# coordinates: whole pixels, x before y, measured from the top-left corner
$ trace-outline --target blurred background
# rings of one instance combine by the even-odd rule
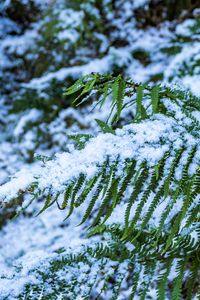
[[[108,113],[106,109],[91,109],[90,105],[84,105],[78,108],[72,106],[72,99],[63,95],[64,91],[81,76],[93,72],[119,74],[132,78],[135,82],[152,84],[156,83],[173,86],[188,90],[196,96],[200,95],[200,2],[196,0],[86,0],[82,1],[58,0],[0,0],[0,184],[6,183],[18,170],[34,168],[38,161],[35,156],[51,156],[58,152],[68,151],[69,145],[73,148],[73,143],[68,136],[74,133],[96,134],[99,130],[94,118],[105,120]],[[53,252],[67,245],[72,247],[83,242],[80,229],[75,229],[72,234],[72,226],[80,220],[78,215],[72,220],[63,222],[63,216],[60,211],[51,209],[37,218],[32,217],[38,208],[36,203],[17,218],[12,219],[18,209],[18,205],[23,201],[19,199],[19,203],[12,203],[1,208],[0,219],[0,273],[1,279],[8,275],[13,284],[16,280],[16,271],[15,266],[28,261],[33,252],[41,257]],[[3,283],[0,299],[13,299],[17,292],[13,286],[13,290]]]

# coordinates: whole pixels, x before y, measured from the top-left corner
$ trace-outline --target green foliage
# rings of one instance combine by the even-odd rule
[[[141,252],[140,247],[140,243],[148,243],[147,235],[134,243],[136,249],[130,250],[126,244],[119,242],[123,232],[116,226],[105,226],[97,230],[93,230],[93,234],[99,234],[104,235],[105,231],[110,237],[109,243],[101,242],[92,242],[90,246],[84,246],[75,253],[59,249],[57,257],[52,260],[50,258],[48,267],[45,271],[42,267],[32,271],[41,284],[28,284],[18,299],[38,299],[42,294],[42,299],[54,299],[59,295],[63,299],[68,299],[82,297],[81,299],[99,299],[97,298],[117,299],[123,292],[123,281],[128,282],[132,288],[131,296],[127,299],[134,299],[137,297],[140,299],[147,299],[151,286],[151,279],[158,277],[157,288],[158,300],[167,299],[193,299],[193,294],[191,294],[191,287],[198,290],[198,276],[198,266],[197,258],[193,257],[194,261],[190,262],[187,268],[191,276],[189,282],[185,284],[184,297],[181,290],[185,266],[188,258],[179,259],[175,261],[176,267],[176,276],[171,290],[167,289],[168,280],[169,274],[173,267],[173,257],[163,258],[162,264],[156,259],[160,260],[158,250],[156,255],[152,255],[147,245]],[[192,286],[190,281],[193,279]]]
[[[152,106],[153,113],[157,113],[158,104],[159,98],[159,86],[154,86],[156,87],[152,88],[151,94]]]
[[[114,130],[106,123],[98,119],[95,119],[100,128],[101,128],[102,132],[107,133],[114,133]]]
[[[112,124],[118,122],[121,115],[122,110],[132,106],[134,115],[134,121],[148,118],[156,113],[166,114],[166,109],[163,100],[166,97],[175,103],[180,100],[184,103],[181,105],[187,105],[187,111],[183,111],[186,114],[192,113],[193,105],[198,109],[199,107],[198,98],[193,95],[189,92],[187,93],[180,90],[170,90],[170,88],[163,88],[158,85],[152,87],[145,85],[135,83],[130,79],[125,80],[120,76],[102,75],[98,73],[92,73],[92,74],[84,76],[74,83],[75,84],[68,88],[64,95],[70,95],[75,94],[75,98],[73,102],[76,106],[78,106],[92,99],[96,99],[95,94],[99,99],[96,105],[103,106],[106,100],[111,96],[112,98],[110,118]],[[123,86],[119,87],[119,82]],[[148,99],[152,99],[149,103]],[[78,91],[80,93],[76,96]]]
[[[91,74],[80,79],[66,91],[66,95],[76,94],[75,104],[82,104],[96,93],[99,97],[98,105],[102,106],[108,98],[112,95],[111,108],[112,114],[111,123],[118,127],[122,118],[122,110],[132,107],[134,116],[133,122],[138,123],[143,122],[144,118],[153,119],[158,113],[178,120],[176,115],[177,111],[185,117],[191,119],[192,123],[184,124],[185,129],[196,138],[196,142],[189,150],[183,145],[164,154],[157,164],[153,166],[148,165],[148,160],[140,162],[139,167],[137,160],[127,159],[123,162],[119,159],[112,161],[110,157],[106,157],[104,163],[98,165],[98,171],[91,179],[82,173],[71,181],[66,183],[62,201],[58,200],[59,194],[54,192],[49,186],[45,191],[38,190],[37,184],[33,186],[33,195],[46,194],[46,200],[39,214],[57,202],[58,209],[67,210],[66,219],[70,217],[77,208],[84,204],[84,209],[81,224],[85,223],[89,227],[88,236],[102,236],[106,233],[111,235],[113,243],[110,249],[99,244],[96,249],[86,249],[86,253],[104,261],[108,259],[117,263],[119,267],[125,260],[128,266],[127,273],[118,275],[119,282],[110,283],[110,277],[104,277],[104,284],[99,295],[104,295],[109,284],[113,290],[113,299],[117,299],[121,289],[121,285],[124,277],[133,278],[132,285],[131,300],[137,295],[141,300],[146,298],[154,277],[158,299],[166,299],[166,293],[170,294],[169,298],[175,300],[182,299],[185,294],[187,299],[192,299],[197,293],[197,289],[199,274],[199,262],[200,248],[196,240],[200,238],[199,208],[198,199],[199,195],[200,171],[199,166],[191,176],[190,167],[198,152],[200,124],[195,115],[200,109],[199,99],[187,93],[158,86],[152,87],[134,84],[130,79],[126,80],[120,75],[116,77],[109,75]],[[107,222],[115,211],[117,206],[125,203],[126,207],[123,217],[124,221],[120,224],[107,225]],[[168,204],[161,213],[159,224],[151,225],[155,211],[168,198]],[[82,253],[64,261],[64,266],[70,266],[75,261],[86,261]],[[73,297],[77,296],[74,289],[78,279],[74,279],[72,288],[65,285],[60,287],[58,277],[55,279],[62,291],[72,291]],[[103,132],[114,134],[114,130],[104,122],[96,120]],[[173,282],[173,287],[170,292],[167,285],[171,284],[169,273],[176,264],[176,276]],[[88,299],[94,292],[94,281],[84,299]],[[28,295],[34,287],[29,287],[25,294]],[[176,172],[180,173],[180,180],[175,177]],[[51,272],[56,273],[55,264]],[[78,143],[79,149],[85,146]],[[49,297],[55,297],[53,291]],[[175,109],[170,109],[168,102]],[[148,201],[148,208],[144,211]],[[195,232],[196,238],[191,234]],[[64,267],[59,264],[59,269]],[[152,194],[152,200],[148,200]],[[78,135],[77,140],[81,139]]]
[[[86,143],[92,136],[93,135],[85,134],[77,134],[73,135],[68,135],[68,138],[74,141],[76,145],[76,148],[80,150],[84,148]]]
[[[142,101],[144,94],[144,89],[145,87],[141,85],[137,87],[136,105],[136,116],[140,119],[145,119],[147,117],[147,113],[142,103]]]
[[[125,46],[132,49],[132,39],[122,37],[117,24],[123,19],[124,28],[147,27],[157,25],[166,19],[172,19],[177,16],[184,19],[188,16],[179,14],[187,8],[189,13],[198,5],[197,1],[172,1],[159,1],[150,1],[149,9],[137,8],[126,20],[122,18],[126,1],[96,0],[79,1],[62,1],[60,12],[70,8],[83,12],[83,18],[79,25],[67,25],[59,20],[60,14],[52,2],[45,16],[33,6],[33,0],[28,4],[19,5],[22,1],[11,1],[6,14],[22,26],[22,32],[25,25],[37,20],[42,20],[33,49],[27,49],[24,55],[20,51],[8,49],[10,59],[16,61],[16,65],[1,75],[0,81],[5,85],[6,97],[16,99],[10,112],[19,113],[34,108],[42,111],[41,119],[27,124],[21,136],[28,130],[34,130],[36,138],[35,147],[31,152],[29,161],[32,162],[33,153],[39,145],[44,150],[53,148],[52,133],[48,131],[50,123],[55,120],[61,111],[70,106],[72,101],[75,105],[94,104],[102,108],[106,102],[110,104],[110,114],[107,122],[95,119],[103,133],[116,134],[116,130],[123,124],[133,123],[142,124],[147,120],[154,120],[159,114],[174,119],[179,124],[181,115],[185,120],[184,129],[194,137],[195,143],[188,149],[182,145],[164,154],[154,166],[148,166],[148,159],[142,161],[130,159],[122,160],[105,157],[103,162],[98,164],[98,170],[93,177],[87,178],[82,172],[66,183],[61,194],[49,187],[42,190],[38,188],[40,179],[35,177],[35,181],[26,191],[33,196],[27,206],[37,199],[44,202],[39,214],[53,205],[66,212],[66,218],[73,218],[73,214],[80,208],[81,214],[80,228],[88,228],[86,232],[91,241],[91,245],[70,253],[60,249],[50,263],[34,270],[38,283],[28,285],[18,299],[116,299],[123,296],[124,291],[131,290],[130,299],[147,299],[151,298],[149,290],[155,287],[158,299],[192,299],[200,298],[200,250],[198,242],[200,238],[199,216],[200,168],[191,174],[192,163],[197,161],[200,125],[198,119],[200,108],[199,100],[190,94],[157,85],[153,87],[141,84],[136,84],[130,79],[124,79],[122,75],[126,71],[127,63],[111,54],[111,49],[119,50]],[[84,76],[74,83],[74,76],[68,75],[61,80],[51,77],[40,90],[20,86],[21,82],[48,75],[49,72],[55,72],[63,68],[79,67],[95,59],[104,58],[109,54],[110,70],[114,75],[102,75],[94,73]],[[198,18],[191,27],[191,36],[177,35],[172,40],[161,46],[163,57],[180,53],[186,43],[196,42],[199,27]],[[177,77],[197,74],[199,66],[198,52],[176,66],[169,75],[169,81]],[[156,62],[156,53],[136,48],[129,56],[144,66]],[[78,151],[82,151],[93,136],[87,134],[78,134],[67,137],[73,140]],[[165,203],[169,198],[168,205],[161,209],[159,223],[152,226],[158,207]],[[152,81],[160,81],[164,77],[163,73],[149,75]],[[36,156],[45,166],[51,158],[44,156]],[[59,38],[65,30],[69,30],[69,35],[76,38],[71,40],[67,37]],[[113,216],[119,207],[123,208],[119,220]],[[63,96],[63,80],[70,86]],[[92,245],[93,237],[101,241]],[[6,222],[2,217],[0,227]],[[130,111],[131,118],[126,114],[126,110]],[[176,116],[176,108],[180,114]],[[15,76],[9,76],[15,71]],[[64,120],[68,128],[68,121]],[[180,175],[177,180],[177,171]]]

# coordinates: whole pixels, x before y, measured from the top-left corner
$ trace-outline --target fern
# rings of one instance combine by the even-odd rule
[[[136,103],[137,107],[136,105],[136,117],[140,118],[141,119],[145,119],[147,115],[146,111],[142,103],[144,88],[145,87],[141,85],[139,86],[138,86],[137,90]]]
[[[114,133],[114,130],[106,123],[100,120],[96,119],[95,119],[97,123],[100,127],[104,133]]]
[[[182,260],[180,261],[179,261],[176,269],[177,275],[176,279],[175,280],[173,289],[172,294],[172,300],[177,300],[181,298],[181,292],[182,282],[184,274],[184,266],[185,262],[186,261]]]
[[[117,117],[119,120],[123,106],[124,93],[125,91],[126,83],[123,78],[122,78],[120,74],[115,80],[113,84],[112,85],[113,98],[113,102],[116,103],[117,111]]]
[[[172,265],[172,260],[167,260],[167,261],[164,265],[164,269],[162,274],[159,275],[158,279],[158,283],[157,290],[158,298],[161,300],[165,300],[166,298],[165,291],[166,293],[166,288],[168,280],[168,278]]]
[[[92,74],[77,81],[72,87],[68,89],[67,94],[80,93],[76,98],[79,104],[93,98],[95,93],[99,98],[98,105],[102,106],[108,100],[107,95],[112,94],[111,108],[114,115],[109,125],[99,120],[96,120],[103,132],[98,137],[90,137],[87,143],[73,153],[67,154],[65,160],[59,159],[44,162],[46,167],[37,176],[36,184],[26,187],[35,195],[44,195],[46,199],[40,213],[56,203],[60,209],[66,210],[68,219],[79,207],[83,217],[79,225],[84,224],[88,229],[88,236],[92,239],[95,235],[104,240],[107,233],[106,244],[97,243],[95,248],[89,247],[77,255],[68,257],[49,271],[54,273],[66,266],[70,266],[81,261],[89,265],[89,270],[92,270],[92,262],[87,260],[92,257],[102,262],[102,266],[97,268],[102,273],[91,280],[88,286],[88,293],[83,294],[86,300],[94,293],[94,285],[98,284],[98,280],[103,280],[99,295],[107,295],[107,290],[113,289],[112,299],[116,299],[120,293],[123,280],[131,281],[132,289],[130,293],[130,298],[147,299],[149,289],[153,281],[157,284],[157,294],[160,299],[165,299],[167,287],[170,283],[169,273],[177,262],[177,275],[173,282],[173,288],[170,297],[175,300],[181,299],[183,292],[189,262],[191,271],[189,275],[190,281],[199,276],[199,241],[200,226],[199,219],[199,185],[200,181],[199,140],[199,100],[182,92],[161,87],[153,87],[137,85],[121,76],[113,77],[109,75]],[[76,276],[72,279],[73,286],[58,284],[67,300],[69,290],[72,289],[73,297],[78,297],[74,287],[79,282]],[[131,107],[134,116],[133,121],[124,127],[120,128],[120,124],[126,117],[126,113]],[[103,269],[108,261],[113,264],[114,272],[104,277]],[[188,290],[188,299],[197,294],[195,281]],[[148,126],[153,126],[154,130],[160,130],[157,126],[161,126],[161,135],[151,131],[147,137]],[[102,149],[101,155],[94,153],[97,145]],[[29,295],[33,287],[28,286],[25,295]],[[127,272],[123,274],[123,262],[126,267]],[[36,287],[36,295],[42,292]],[[85,153],[90,154],[86,161]],[[120,212],[120,221],[116,217]],[[51,298],[55,295],[52,291]],[[55,277],[58,282],[59,278]]]
[[[153,113],[157,113],[158,104],[159,100],[159,88],[160,90],[159,86],[155,86],[154,88],[153,86],[151,93],[152,107]]]

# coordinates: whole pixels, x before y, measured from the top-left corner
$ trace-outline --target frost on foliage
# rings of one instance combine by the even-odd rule
[[[41,279],[37,277],[34,273],[34,271],[31,275],[30,272],[39,267],[43,268],[47,268],[48,264],[48,260],[52,257],[56,256],[54,255],[49,255],[48,253],[48,259],[47,257],[47,253],[44,252],[46,251],[39,250],[41,251],[36,251],[30,252],[23,256],[23,260],[22,262],[19,258],[15,263],[14,272],[9,271],[9,273],[5,272],[3,268],[0,274],[1,278],[0,282],[1,298],[1,299],[5,299],[9,297],[12,297],[12,299],[18,299],[19,296],[27,284],[39,284],[39,283]]]
[[[128,160],[133,160],[137,162],[135,170],[139,172],[142,163],[146,162],[148,168],[152,170],[158,166],[167,153],[170,153],[170,157],[166,161],[164,168],[164,173],[167,177],[171,169],[171,165],[181,149],[185,149],[179,163],[176,167],[174,172],[175,180],[182,180],[182,173],[193,149],[197,147],[190,163],[189,168],[189,176],[193,176],[197,171],[200,164],[199,155],[200,151],[194,132],[189,133],[186,126],[193,126],[191,119],[186,117],[182,112],[177,110],[177,106],[166,100],[166,105],[170,111],[176,110],[175,118],[165,116],[157,114],[149,119],[135,124],[126,125],[120,129],[116,129],[115,134],[99,134],[88,142],[83,150],[73,150],[69,153],[56,154],[55,159],[46,162],[43,167],[38,167],[32,172],[27,170],[16,175],[16,178],[1,187],[0,190],[1,198],[8,202],[10,198],[17,196],[19,189],[26,190],[33,182],[37,182],[36,191],[52,195],[56,197],[65,193],[66,185],[70,185],[74,180],[78,180],[80,175],[85,177],[89,181],[99,174],[101,168],[108,158],[111,166],[117,162],[118,168],[116,171],[115,176],[122,178],[126,176],[124,169]],[[155,206],[149,221],[150,227],[159,227],[163,213],[171,204],[173,208],[166,217],[166,225],[182,210],[183,204],[182,194],[174,204],[173,197],[163,195]],[[128,190],[124,197],[124,201],[118,205],[106,223],[112,225],[113,223],[124,224],[124,219],[123,217],[126,213],[126,203],[130,196]],[[155,191],[151,191],[143,206],[138,224],[142,224],[142,222],[157,197]],[[189,232],[185,232],[185,228],[189,214],[183,220],[180,229],[182,235],[194,232],[191,236],[196,245],[198,240],[195,236],[195,227],[190,227]],[[136,212],[144,196],[142,192],[137,194],[137,200],[132,206],[130,212],[130,218],[134,218]],[[196,196],[196,200],[189,207],[190,212],[198,203],[199,199]],[[176,185],[172,184],[171,188],[175,191]],[[149,181],[147,179],[146,188],[148,188]],[[161,188],[163,184],[161,180]]]
[[[178,126],[176,121],[170,118],[159,115],[155,119],[141,122],[141,124],[136,124],[126,125],[121,129],[116,129],[116,135],[110,134],[100,134],[89,141],[84,149],[80,151],[77,150],[71,153],[57,154],[55,159],[46,163],[44,168],[40,169],[33,174],[27,170],[16,175],[17,177],[0,188],[0,192],[1,198],[11,199],[16,196],[19,189],[25,190],[33,181],[35,177],[38,181],[40,190],[47,188],[51,188],[53,193],[62,192],[65,188],[65,184],[71,180],[78,177],[82,173],[89,179],[93,177],[98,171],[98,166],[103,164],[108,156],[111,163],[118,159],[123,163],[127,159],[132,159],[137,160],[138,165],[145,160],[150,167],[155,166],[167,151],[179,150],[184,145],[188,151],[195,145],[195,140],[193,136],[187,133],[183,126]]]
[[[128,260],[126,260],[121,264],[108,258],[97,258],[91,254],[86,253],[88,247],[90,248],[91,252],[98,246],[94,243],[90,243],[90,246],[81,246],[77,247],[76,250],[70,248],[66,251],[63,250],[50,254],[44,251],[35,251],[23,256],[23,260],[19,258],[15,266],[15,274],[4,274],[4,277],[1,282],[1,296],[3,300],[12,295],[12,299],[17,299],[20,297],[33,294],[36,297],[42,296],[47,298],[56,296],[57,299],[63,299],[63,297],[79,299],[90,296],[92,288],[95,286],[95,291],[92,292],[93,297],[97,296],[101,291],[106,281],[103,274],[106,274],[107,278],[115,279],[117,289],[117,283],[120,284],[123,279],[127,277],[128,265]],[[115,289],[112,290],[112,285],[110,284],[108,291],[105,287],[105,298],[114,295]],[[52,286],[51,278],[54,278],[54,285]],[[12,288],[8,287],[7,283],[12,284]],[[75,255],[79,256],[78,260],[76,260]],[[40,286],[41,282],[43,286],[42,290]]]
[[[18,299],[19,296],[23,291],[26,285],[40,285],[42,278],[39,272],[41,271],[47,274],[51,263],[53,260],[62,259],[57,252],[65,246],[71,247],[71,252],[75,253],[75,249],[79,249],[81,245],[87,242],[87,239],[81,236],[80,228],[76,228],[74,224],[78,222],[78,215],[74,214],[74,220],[70,222],[63,221],[64,215],[54,209],[50,209],[48,212],[41,215],[36,218],[25,217],[21,215],[16,220],[16,222],[10,222],[0,232],[1,241],[0,256],[0,281],[1,299],[8,299],[9,295],[13,299]],[[28,213],[32,214],[37,208],[37,203],[35,208],[30,208]],[[49,276],[52,275],[49,269]],[[48,290],[49,290],[51,283],[50,281]]]
[[[170,190],[174,193],[179,183],[184,182],[183,174],[193,147],[197,146],[196,151],[188,167],[188,181],[192,181],[199,164],[199,128],[197,122],[200,118],[199,111],[194,111],[187,116],[174,104],[165,98],[164,104],[169,113],[166,118],[158,114],[150,119],[137,124],[126,125],[133,115],[135,107],[122,112],[124,126],[113,134],[97,134],[99,129],[94,119],[107,120],[110,107],[105,105],[100,111],[95,108],[92,112],[90,106],[75,109],[71,107],[71,97],[62,98],[62,92],[79,77],[94,72],[124,74],[137,82],[161,82],[177,84],[199,95],[199,27],[198,22],[199,8],[190,13],[190,20],[185,16],[171,22],[162,22],[158,25],[149,25],[143,28],[143,20],[138,19],[137,13],[141,12],[148,17],[150,0],[125,1],[115,0],[115,8],[110,0],[96,1],[65,1],[29,1],[25,0],[13,1],[4,0],[0,4],[0,84],[2,88],[0,103],[0,183],[8,182],[0,188],[1,199],[7,201],[16,196],[19,190],[25,190],[34,182],[37,193],[46,188],[44,195],[39,195],[39,205],[36,201],[18,218],[10,221],[1,228],[0,235],[0,298],[11,299],[33,295],[38,299],[44,297],[78,299],[90,292],[90,288],[94,284],[92,297],[97,297],[107,285],[108,290],[101,296],[105,299],[114,299],[113,284],[116,292],[120,280],[122,285],[118,299],[129,299],[132,288],[132,280],[140,274],[138,284],[141,289],[136,291],[144,298],[157,299],[158,293],[157,278],[169,270],[167,265],[158,264],[152,277],[147,267],[138,263],[138,254],[132,258],[137,239],[126,246],[132,251],[130,264],[126,261],[118,265],[116,258],[109,260],[108,253],[102,254],[102,270],[99,259],[87,256],[88,261],[61,264],[62,258],[72,254],[86,254],[80,244],[91,245],[91,239],[84,236],[84,226],[90,225],[101,203],[103,191],[99,196],[89,219],[82,227],[75,227],[81,220],[83,214],[87,209],[94,192],[89,193],[85,202],[79,207],[75,209],[71,218],[64,222],[69,206],[64,211],[57,210],[55,206],[51,207],[36,218],[30,217],[38,212],[47,194],[60,195],[57,202],[62,201],[67,184],[78,181],[80,173],[84,174],[89,182],[99,171],[108,156],[110,167],[118,160],[117,176],[122,180],[125,176],[127,159],[137,159],[136,178],[142,176],[141,162],[146,161],[151,175],[160,172],[158,163],[169,150],[172,156],[167,158],[164,170],[166,175],[172,165],[174,155],[178,149],[184,147],[180,161],[174,172]],[[188,246],[192,252],[199,244],[199,234],[198,219],[194,217],[199,205],[199,195],[192,195],[193,199],[192,203],[186,203],[188,213],[184,214],[185,199],[182,194],[175,199],[170,195],[160,198],[149,220],[148,213],[163,182],[143,200],[143,193],[151,180],[149,176],[130,210],[126,209],[132,192],[133,180],[107,220],[102,217],[101,221],[109,228],[116,224],[121,228],[126,224],[124,216],[129,212],[128,226],[135,217],[136,229],[143,228],[143,219],[148,223],[141,235],[147,248],[157,242],[147,238],[149,232],[157,230],[164,219],[164,213],[169,212],[163,224],[162,235],[171,233],[172,224],[176,235],[171,239],[175,249],[181,249],[180,255],[187,257]],[[167,283],[170,287],[164,295],[164,299],[172,299],[171,290],[182,282],[179,264],[182,260],[176,259],[171,266]],[[28,13],[23,14],[28,18],[32,2],[37,10],[24,25],[21,21],[7,17],[7,10],[14,7],[19,2]],[[90,139],[82,151],[74,150],[74,145],[69,145],[68,135],[77,133],[92,134],[96,136]],[[31,166],[35,152],[48,157],[57,153],[53,160],[47,162],[43,165],[37,161]],[[184,275],[185,284],[190,276],[198,277],[192,269],[187,269]],[[154,259],[155,249],[151,248],[144,256]],[[32,199],[32,195],[25,195],[24,208]],[[188,268],[192,260],[198,266],[195,256],[189,256]],[[176,217],[180,217],[180,228],[176,232]],[[140,209],[140,200],[144,203],[136,223],[136,216]],[[119,244],[110,252],[119,254]],[[60,254],[68,245],[72,248]],[[112,238],[104,236],[107,241],[112,242]],[[111,277],[105,283],[106,274]],[[84,190],[82,186],[77,196]],[[105,21],[102,27],[102,15]],[[53,270],[50,265],[55,262]],[[9,218],[5,213],[5,221]],[[171,283],[178,278],[174,285]],[[9,114],[12,107],[13,114]],[[56,268],[56,261],[60,261]],[[135,272],[131,273],[131,267]]]
[[[0,79],[6,92],[10,94],[9,98],[16,106],[22,114],[14,114],[14,120],[24,118],[24,114],[29,114],[28,110],[34,108],[43,110],[43,104],[54,110],[61,111],[69,106],[70,99],[63,98],[62,93],[65,87],[70,85],[74,80],[83,75],[93,72],[107,73],[120,71],[130,77],[137,82],[147,82],[153,80],[160,80],[176,82],[190,89],[198,95],[198,47],[198,19],[193,19],[171,24],[167,22],[161,23],[159,27],[150,26],[144,29],[138,28],[139,23],[136,17],[137,8],[148,12],[149,1],[116,1],[116,8],[112,7],[112,1],[102,1],[102,5],[95,6],[89,2],[77,4],[71,3],[66,4],[63,0],[47,2],[47,12],[44,5],[38,14],[39,21],[28,24],[27,29],[21,30],[20,24],[11,24],[10,32],[17,31],[14,35],[7,33],[2,39],[0,46]],[[68,132],[69,126],[67,120],[61,121],[60,133],[61,139],[54,137],[54,132],[49,132],[49,125],[58,121],[58,114],[53,113],[50,121],[43,113],[43,121],[36,125],[32,123],[25,127],[24,134],[17,140],[10,135],[11,145],[15,144],[15,152],[19,153],[22,160],[33,161],[33,152],[46,152],[51,155],[58,151],[66,149],[67,139],[63,137],[63,132]],[[187,34],[191,40],[183,42],[179,39]],[[10,1],[3,1],[2,8],[11,6]],[[101,14],[105,15],[105,26],[101,26]],[[9,118],[7,122],[13,127],[13,119]],[[34,1],[35,5],[41,6],[39,1]],[[0,23],[4,24],[3,16]],[[187,63],[192,64],[189,69]],[[59,136],[59,127],[56,134]],[[196,53],[193,58],[194,48]],[[82,131],[82,126],[77,129]],[[16,164],[16,170],[20,169]],[[182,60],[184,56],[185,65]],[[178,51],[173,52],[177,47]],[[15,68],[16,72],[11,71]],[[108,28],[112,28],[111,32]]]

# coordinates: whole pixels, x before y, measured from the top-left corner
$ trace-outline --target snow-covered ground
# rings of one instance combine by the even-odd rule
[[[4,1],[0,5],[0,40],[0,83],[2,87],[0,98],[0,183],[8,183],[0,187],[0,201],[15,196],[17,190],[26,188],[36,178],[40,177],[40,189],[52,186],[56,191],[64,185],[65,181],[80,175],[80,168],[89,178],[96,173],[96,163],[103,161],[106,155],[115,157],[122,154],[124,160],[128,157],[148,157],[153,166],[169,148],[171,143],[176,148],[183,142],[191,146],[193,139],[181,126],[172,120],[160,117],[156,120],[142,124],[127,125],[117,131],[116,135],[111,138],[109,134],[98,134],[99,128],[94,119],[106,120],[109,114],[109,104],[100,109],[96,106],[92,111],[90,105],[80,108],[72,108],[61,100],[62,93],[75,79],[92,72],[107,73],[121,71],[125,76],[130,77],[137,83],[158,82],[162,85],[171,85],[192,91],[196,96],[200,95],[200,34],[198,24],[198,9],[193,14],[193,18],[180,21],[164,21],[156,26],[149,26],[144,29],[139,28],[133,11],[145,6],[147,10],[149,1],[125,1],[118,14],[107,11],[107,22],[113,26],[113,30],[108,33],[99,26],[94,26],[92,39],[86,33],[90,24],[92,15],[99,19],[99,11],[85,4],[80,12],[66,7],[65,1],[51,1],[40,8],[40,1],[35,1],[37,7],[39,5],[38,20],[34,20],[24,29],[4,13],[11,1]],[[81,220],[83,206],[69,220],[65,221],[66,213],[52,206],[43,213],[36,217],[41,203],[34,202],[27,210],[14,219],[6,219],[6,208],[2,209],[2,226],[0,232],[0,299],[17,299],[27,283],[37,283],[38,278],[29,271],[42,266],[46,268],[50,260],[55,258],[59,250],[65,248],[72,252],[83,245],[93,243],[83,233],[83,225],[75,227]],[[50,103],[49,115],[45,109],[39,109],[37,105],[9,113],[15,100],[32,101],[30,93],[36,94],[36,99],[42,99],[43,103]],[[75,133],[93,134],[95,136],[81,152],[76,151],[68,135]],[[50,160],[47,164],[47,168],[41,168],[41,161],[33,160],[34,154],[52,156],[56,153],[56,167]],[[155,142],[155,146],[150,145],[144,150],[142,146],[150,138]],[[125,135],[127,131],[135,132],[132,140]],[[120,206],[113,218],[117,218],[124,208]],[[170,140],[168,144],[161,145],[161,137]],[[77,44],[84,38],[88,40],[88,44]],[[153,287],[149,299],[155,299]],[[83,23],[83,18],[90,18],[88,24]],[[17,179],[9,180],[18,172]],[[181,128],[177,134],[177,125]],[[28,1],[21,1],[26,6]],[[120,299],[127,299],[126,294]],[[57,97],[51,103],[52,97]],[[60,92],[56,93],[61,85]],[[164,202],[163,207],[168,205]]]

